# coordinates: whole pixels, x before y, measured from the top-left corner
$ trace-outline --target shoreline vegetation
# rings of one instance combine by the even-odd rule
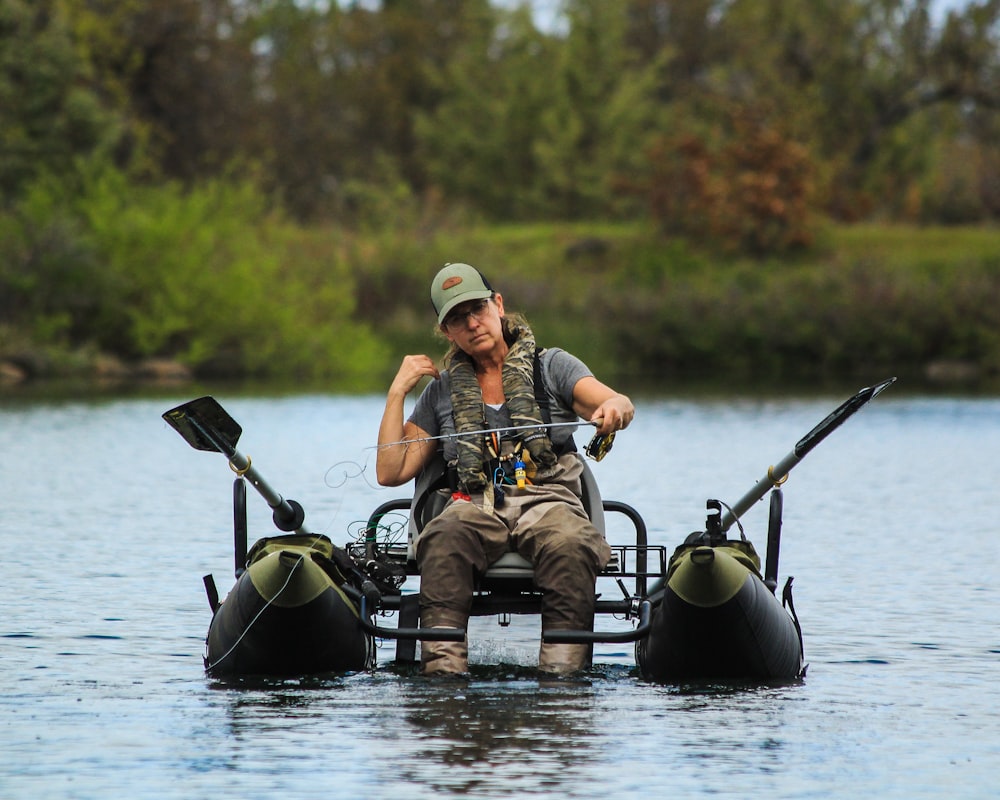
[[[442,228],[432,234],[403,230],[361,233],[283,225],[253,232],[257,247],[231,245],[206,266],[182,246],[161,274],[148,267],[146,279],[121,296],[68,294],[64,309],[47,308],[49,323],[30,329],[0,323],[0,392],[64,381],[97,385],[185,385],[201,382],[250,382],[348,392],[383,391],[404,352],[443,353],[426,304],[426,277],[443,262],[465,260],[483,269],[513,308],[527,314],[541,344],[551,343],[573,351],[612,381],[653,389],[723,376],[750,385],[807,387],[897,374],[916,384],[994,390],[1000,383],[1000,233],[995,227],[933,227],[859,225],[828,228],[809,251],[759,260],[674,240],[636,224],[542,223]],[[185,286],[192,299],[167,304],[171,284]],[[118,285],[130,264],[107,267],[118,272]],[[94,310],[115,303],[114,313]]]
[[[449,260],[477,265],[532,324],[539,344],[567,348],[616,385],[666,388],[693,382],[786,389],[897,377],[993,392],[1000,383],[1000,47],[1000,3],[970,3],[936,16],[916,2],[795,3],[565,0],[552,30],[538,28],[528,2],[244,3],[235,0],[107,3],[13,0],[0,12],[0,82],[5,143],[0,164],[0,392],[30,394],[42,383],[135,385],[210,382],[341,392],[384,391],[404,353],[441,353],[427,300],[429,276]]]

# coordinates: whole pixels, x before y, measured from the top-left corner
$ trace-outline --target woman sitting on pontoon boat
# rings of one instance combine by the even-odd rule
[[[421,579],[420,610],[422,627],[467,627],[476,578],[506,552],[514,550],[533,564],[535,581],[543,593],[542,630],[589,630],[593,624],[596,575],[611,557],[607,542],[590,521],[581,500],[582,461],[575,451],[571,427],[557,424],[587,420],[602,437],[627,427],[635,416],[632,400],[599,381],[579,359],[558,348],[538,349],[529,325],[519,315],[505,313],[503,298],[474,267],[459,263],[446,265],[432,280],[431,295],[440,331],[451,345],[441,372],[427,355],[406,355],[390,387],[380,428],[376,470],[380,485],[397,486],[417,477],[440,453],[448,464],[450,481],[448,504],[421,532],[416,547]],[[468,643],[423,642],[420,650],[424,673],[465,673],[468,668]],[[588,667],[591,655],[590,644],[541,643],[538,668],[561,675]],[[425,376],[433,379],[421,393],[409,418],[404,421],[404,400]]]

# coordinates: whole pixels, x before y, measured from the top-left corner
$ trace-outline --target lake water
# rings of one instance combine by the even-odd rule
[[[374,674],[228,684],[204,676],[201,654],[210,614],[200,579],[211,571],[224,594],[232,584],[231,473],[222,455],[192,451],[159,415],[192,395],[179,391],[134,397],[63,401],[0,399],[0,522],[7,575],[0,624],[0,798],[496,798],[767,797],[994,798],[1000,790],[1000,399],[916,396],[897,385],[872,402],[795,467],[786,486],[780,581],[792,573],[809,670],[803,682],[782,686],[657,686],[640,680],[628,645],[597,645],[594,671],[579,679],[542,682],[531,668],[537,652],[537,623],[526,618],[505,629],[481,619],[473,632],[473,675],[469,681],[431,681],[392,666],[388,642]],[[703,524],[707,497],[734,502],[851,391],[806,397],[639,397],[636,421],[595,470],[605,498],[628,501],[647,517],[651,542],[671,547]],[[276,489],[305,505],[309,527],[342,543],[353,537],[374,506],[401,493],[374,487],[373,444],[382,406],[381,397],[298,396],[248,397],[215,395],[245,429],[240,448]],[[764,553],[767,507],[762,502],[743,518],[747,534]],[[250,539],[274,533],[264,502],[250,496]]]

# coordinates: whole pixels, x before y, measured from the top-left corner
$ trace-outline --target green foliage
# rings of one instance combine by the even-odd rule
[[[539,165],[535,149],[541,116],[552,101],[552,85],[537,78],[555,69],[551,44],[535,30],[526,7],[479,28],[433,77],[441,99],[431,108],[417,112],[415,131],[418,153],[424,163],[428,180],[447,197],[494,218],[527,219],[543,213],[546,208],[538,187]]]
[[[653,383],[697,376],[723,376],[731,380],[813,380],[845,377],[866,379],[883,371],[919,378],[928,364],[944,360],[975,364],[987,374],[1000,374],[1000,314],[994,301],[1000,290],[1000,235],[994,230],[871,228],[828,229],[821,250],[778,259],[749,259],[696,248],[677,239],[665,243],[653,230],[637,225],[539,224],[442,230],[416,247],[413,240],[367,239],[363,259],[368,275],[370,318],[398,356],[405,352],[439,353],[443,348],[428,335],[434,324],[427,301],[427,279],[447,260],[466,260],[481,268],[504,296],[507,306],[528,315],[541,342],[571,349],[607,378]]]
[[[7,0],[0,8],[0,110],[3,115],[0,180],[14,189],[45,165],[60,170],[99,143],[113,147],[117,163],[188,184],[224,175],[233,158],[261,165],[261,186],[300,220],[354,222],[356,190],[393,191],[399,181],[415,197],[471,210],[492,220],[638,218],[659,199],[636,194],[647,182],[650,142],[673,144],[681,134],[700,140],[716,161],[735,134],[716,137],[736,108],[755,115],[754,131],[778,131],[783,144],[805,148],[809,170],[807,192],[794,174],[760,168],[761,141],[747,143],[758,179],[789,181],[775,190],[744,187],[732,213],[729,235],[751,251],[779,251],[799,235],[786,218],[775,227],[773,198],[802,197],[811,210],[846,220],[872,219],[969,221],[997,218],[1000,57],[1000,2],[966,3],[935,19],[929,0],[569,0],[554,30],[538,31],[527,7],[479,0],[421,0],[374,3],[298,2],[294,0],[40,0]],[[948,156],[959,147],[971,155],[979,176],[962,169],[969,161]],[[701,168],[682,151],[673,154],[681,171]]]
[[[657,63],[643,68],[625,46],[626,6],[593,0],[578,0],[565,6],[571,26],[563,42],[537,32],[525,7],[507,15],[497,14],[493,26],[480,28],[438,75],[441,100],[417,117],[416,136],[430,178],[445,196],[495,219],[582,219],[608,213],[616,216],[637,211],[634,196],[620,191],[634,174],[645,168],[641,155],[663,112],[653,98]]]
[[[0,244],[6,252],[21,255],[0,271],[0,293],[12,318],[31,326],[40,341],[61,335],[71,342],[92,342],[102,350],[128,358],[175,357],[206,373],[236,375],[261,374],[352,379],[367,372],[383,351],[367,326],[354,320],[355,286],[351,265],[328,244],[318,248],[315,235],[301,230],[270,209],[252,180],[214,180],[187,191],[175,183],[152,186],[138,186],[117,170],[98,165],[83,170],[83,190],[69,201],[59,182],[50,178],[35,185],[15,212],[0,219]]]
[[[896,219],[910,219],[921,207],[920,184],[935,168],[929,157],[936,146],[954,147],[971,132],[970,118],[985,116],[996,119],[999,104],[1000,3],[971,3],[948,12],[945,26],[936,25],[929,0],[744,0],[733,4],[721,23],[731,49],[721,74],[727,82],[739,81],[741,101],[767,105],[772,120],[779,120],[795,139],[807,145],[819,167],[818,208],[841,220],[854,221],[880,216]],[[967,111],[960,110],[959,96],[967,99]],[[980,134],[972,138],[994,150]],[[732,91],[719,83],[719,92]]]
[[[257,65],[246,73],[258,78],[247,106],[254,113],[253,134],[240,144],[242,153],[267,163],[269,180],[287,204],[301,219],[351,219],[354,212],[352,187],[373,185],[386,176],[405,179],[409,190],[420,195],[428,188],[428,171],[413,129],[419,116],[432,110],[442,98],[441,78],[451,61],[480,51],[476,46],[492,23],[492,11],[487,0],[424,0],[384,3],[380,9],[357,3],[302,3],[287,1],[255,4],[238,33]]]
[[[606,155],[610,150],[614,129],[607,114],[607,105],[615,94],[626,65],[627,53],[623,47],[625,6],[594,0],[576,0],[567,4],[570,27],[553,75],[551,102],[541,115],[539,122],[540,131],[533,147],[541,169],[540,186],[555,218],[570,219],[591,218],[601,211],[607,192],[604,182],[609,171]]]
[[[137,356],[173,355],[196,367],[224,374],[282,374],[307,376],[354,375],[379,351],[369,331],[352,320],[355,287],[345,262],[323,263],[307,244],[309,239],[269,209],[253,181],[210,181],[188,191],[175,184],[139,188],[126,182],[120,173],[106,171],[92,177],[79,208],[85,219],[91,245],[102,263],[101,283],[106,291],[93,333],[104,348]]]
[[[794,379],[854,375],[889,370],[900,374],[919,375],[926,365],[939,359],[973,362],[992,374],[1000,371],[1000,314],[993,299],[1000,293],[1000,238],[995,231],[958,233],[935,230],[873,228],[838,230],[826,256],[790,261],[703,260],[693,269],[690,252],[661,263],[659,274],[648,273],[640,289],[605,292],[601,316],[613,321],[627,314],[630,323],[619,332],[617,357],[625,372],[645,377],[718,373],[737,379]]]
[[[0,202],[9,202],[37,175],[47,170],[58,172],[69,169],[73,159],[113,140],[111,117],[102,110],[97,96],[79,83],[83,66],[77,58],[70,33],[54,2],[47,0],[28,2],[24,0],[4,0],[0,5]]]
[[[985,300],[996,292],[996,252],[929,261],[921,251],[899,265],[887,252],[855,252],[832,220],[886,220],[928,224],[990,223],[1000,217],[1000,0],[980,0],[954,8],[939,25],[927,0],[569,0],[554,31],[538,31],[527,7],[476,0],[346,3],[281,0],[0,0],[0,303],[5,339],[76,348],[99,347],[124,357],[177,356],[205,372],[353,375],[384,371],[386,350],[434,347],[424,303],[427,276],[444,261],[470,260],[497,277],[545,336],[594,349],[597,358],[633,371],[714,368],[784,371],[789,363],[836,371],[869,361],[962,358],[996,365],[996,316]]]
[[[22,198],[6,210],[0,210],[0,311],[2,319],[26,332],[38,343],[47,344],[75,338],[86,325],[75,326],[74,321],[93,319],[101,293],[92,291],[89,278],[95,273],[96,257],[85,240],[83,224],[66,204],[64,183],[46,172],[21,190]]]

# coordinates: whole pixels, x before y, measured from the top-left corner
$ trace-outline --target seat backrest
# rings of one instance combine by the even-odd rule
[[[577,452],[576,457],[581,461],[583,469],[581,477],[582,499],[585,509],[591,522],[598,531],[606,538],[606,533],[603,502],[596,479],[585,458]]]
[[[442,511],[449,499],[447,492],[439,491],[448,487],[447,466],[442,456],[438,453],[416,479],[413,497],[411,502],[408,535],[408,558],[415,559],[415,544],[417,537],[427,523]],[[595,476],[583,456],[578,453],[572,454],[581,461],[582,469],[581,480],[583,505],[592,524],[602,535],[606,536],[603,502]]]
[[[443,457],[438,453],[416,478],[414,491],[410,508],[409,531],[408,537],[412,555],[413,543],[425,525],[442,511],[448,500],[446,493],[439,490],[448,489],[447,465]]]

